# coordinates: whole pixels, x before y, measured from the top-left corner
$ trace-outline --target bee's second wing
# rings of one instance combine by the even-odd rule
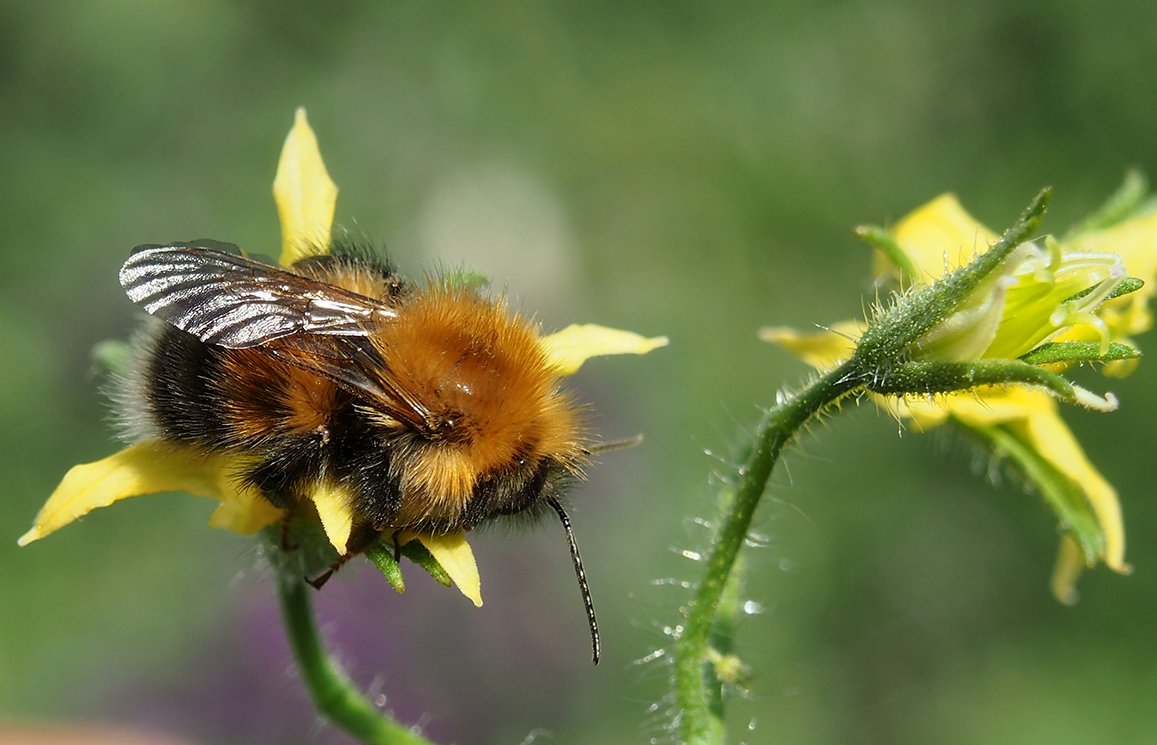
[[[237,349],[259,346],[298,333],[346,336],[365,336],[379,321],[395,317],[395,311],[375,299],[214,248],[202,246],[139,246],[122,266],[119,280],[129,298],[148,312],[210,344]]]

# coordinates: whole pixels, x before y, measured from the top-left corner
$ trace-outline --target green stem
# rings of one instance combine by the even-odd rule
[[[824,375],[798,394],[770,410],[761,421],[747,462],[738,470],[734,496],[726,504],[705,565],[703,577],[687,610],[683,630],[675,645],[675,692],[681,742],[691,745],[711,745],[723,742],[725,730],[718,698],[712,695],[714,677],[709,668],[711,638],[716,626],[720,603],[773,468],[783,448],[809,419],[825,408],[861,386],[860,377],[854,373],[850,362]]]
[[[301,574],[288,567],[278,567],[278,588],[283,617],[294,654],[316,708],[333,723],[363,742],[375,745],[433,745],[431,742],[392,720],[372,705],[351,682],[329,656],[321,640],[313,615],[309,594],[314,591],[304,580]]]
[[[716,666],[734,652],[734,638],[741,612],[745,575],[746,557],[741,553],[736,559],[718,604],[714,626],[709,641],[710,664],[705,671],[705,683],[708,687],[709,703],[712,716],[723,720],[727,689],[736,686],[743,688],[750,681],[744,680],[750,673],[745,668],[734,671],[730,679]]]

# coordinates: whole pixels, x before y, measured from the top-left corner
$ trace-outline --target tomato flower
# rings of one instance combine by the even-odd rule
[[[1076,360],[1106,361],[1106,374],[1124,374],[1136,366],[1134,336],[1153,326],[1148,304],[1157,278],[1157,214],[1136,208],[1120,220],[1058,240],[1048,236],[1018,245],[940,320],[900,351],[904,362],[945,363],[1026,362],[1062,370]],[[1115,571],[1127,574],[1123,520],[1116,491],[1091,463],[1059,415],[1055,392],[1013,383],[966,386],[954,392],[912,391],[899,396],[874,395],[879,404],[921,432],[949,422],[972,433],[997,455],[1015,461],[1055,513],[1063,533],[1060,553],[1051,584],[1054,594],[1065,603],[1076,600],[1074,585],[1082,567],[1103,563]],[[902,219],[889,233],[874,227],[857,231],[876,247],[877,273],[908,285],[911,291],[930,285],[967,265],[998,237],[971,217],[951,194],[940,196]],[[865,326],[846,320],[817,333],[800,333],[787,328],[763,328],[760,337],[786,347],[817,369],[828,370],[854,356]],[[1118,401],[1069,384],[1070,402],[1105,412],[1115,409]]]

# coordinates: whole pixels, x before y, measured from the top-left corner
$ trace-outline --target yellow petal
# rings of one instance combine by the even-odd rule
[[[272,504],[255,489],[241,487],[228,471],[222,471],[222,475],[229,481],[221,487],[231,492],[231,496],[223,500],[210,516],[209,526],[225,529],[244,535],[253,535],[283,517],[283,511]]]
[[[540,339],[540,343],[560,375],[569,375],[575,373],[587,359],[597,356],[624,354],[644,354],[668,344],[667,337],[647,338],[634,333],[592,324],[575,324]]]
[[[920,431],[925,431],[943,423],[952,417],[968,425],[976,427],[986,427],[1023,420],[1041,413],[1056,416],[1057,405],[1055,399],[1043,392],[1021,386],[996,387],[990,386],[981,386],[971,391],[933,396],[907,396],[901,399],[890,397],[873,396],[877,404],[897,417],[908,420]]]
[[[910,424],[918,431],[924,432],[942,424],[948,420],[951,414],[949,406],[943,398],[910,396],[899,398],[888,396],[872,395],[872,399],[878,407],[890,413],[894,418],[906,420]]]
[[[70,469],[34,520],[34,526],[17,541],[22,546],[45,536],[98,508],[107,506],[126,498],[154,493],[182,491],[219,500],[229,505],[233,516],[228,523],[212,522],[226,528],[241,524],[255,531],[277,519],[281,512],[269,504],[237,489],[231,476],[233,462],[226,457],[209,456],[189,448],[180,448],[154,439],[136,443],[100,461],[76,466]]]
[[[353,513],[348,493],[340,487],[330,484],[320,484],[309,496],[314,504],[327,537],[339,554],[346,554],[353,523]]]
[[[1109,301],[1103,310],[1107,322],[1115,335],[1125,336],[1137,334],[1147,330],[1153,325],[1152,316],[1147,307],[1150,300],[1157,295],[1157,212],[1124,221],[1107,229],[1083,234],[1065,245],[1065,251],[1084,252],[1107,252],[1121,256],[1129,276],[1142,279],[1146,284],[1134,293]]]
[[[1105,541],[1101,559],[1108,567],[1120,573],[1130,573],[1131,567],[1124,561],[1125,541],[1123,521],[1117,492],[1089,461],[1071,431],[1060,417],[1056,401],[1046,393],[1021,387],[980,388],[973,394],[955,394],[934,399],[906,398],[893,409],[901,416],[912,419],[922,431],[944,422],[950,416],[970,426],[981,428],[1010,424],[1023,431],[1027,441],[1042,458],[1082,489],[1097,520]],[[1064,538],[1052,581],[1053,594],[1064,603],[1075,600],[1074,585],[1085,559],[1074,541]]]
[[[398,540],[404,544],[415,538],[421,542],[444,569],[461,592],[479,608],[483,604],[480,587],[480,578],[473,553],[462,531],[441,535],[421,534],[405,531]]]
[[[920,399],[919,405],[914,401],[910,402],[914,413],[928,413],[919,411],[919,406],[932,405],[942,408],[954,417],[971,426],[987,427],[1040,415],[1057,416],[1057,405],[1055,399],[1043,392],[1021,386],[996,387],[984,386],[970,391],[946,395],[932,399]]]
[[[1049,414],[1039,413],[1029,418],[1026,424],[1029,438],[1039,453],[1059,471],[1081,486],[1087,497],[1105,538],[1105,544],[1102,559],[1109,568],[1120,573],[1128,573],[1132,569],[1124,562],[1125,542],[1123,522],[1117,492],[1091,464],[1069,429],[1055,412]]]
[[[1075,604],[1078,598],[1078,594],[1075,588],[1076,583],[1086,566],[1084,555],[1076,541],[1068,535],[1062,535],[1059,550],[1050,583],[1051,590],[1055,598],[1062,603],[1069,605]]]
[[[307,121],[305,108],[296,110],[295,122],[283,146],[273,186],[273,191],[278,210],[282,231],[282,247],[280,262],[285,267],[308,255],[328,252],[330,237],[338,190],[328,174],[320,153],[316,136]]]
[[[987,250],[999,237],[983,226],[965,211],[954,194],[944,194],[910,213],[893,228],[893,237],[916,267],[920,275],[914,279],[927,283],[964,264],[976,254]]]
[[[819,370],[828,370],[849,359],[855,350],[856,341],[862,333],[861,325],[853,321],[842,321],[831,325],[828,329],[815,332],[800,332],[787,327],[766,327],[759,330],[759,339],[780,345],[803,359],[806,363]]]

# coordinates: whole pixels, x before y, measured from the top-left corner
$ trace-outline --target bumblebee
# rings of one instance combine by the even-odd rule
[[[384,532],[405,529],[429,533],[467,530],[505,516],[538,516],[550,507],[563,522],[590,625],[596,664],[600,640],[583,568],[561,497],[568,484],[581,477],[590,457],[580,408],[564,390],[540,343],[537,327],[476,287],[432,277],[419,287],[364,251],[339,246],[332,255],[307,257],[288,268],[273,267],[206,241],[199,244],[146,245],[136,248],[120,270],[120,282],[130,300],[161,321],[138,342],[137,368],[124,387],[133,436],[158,438],[210,452],[240,455],[248,465],[238,476],[276,506],[290,511],[320,484],[338,485],[349,496],[354,522],[348,556],[366,549]]]

